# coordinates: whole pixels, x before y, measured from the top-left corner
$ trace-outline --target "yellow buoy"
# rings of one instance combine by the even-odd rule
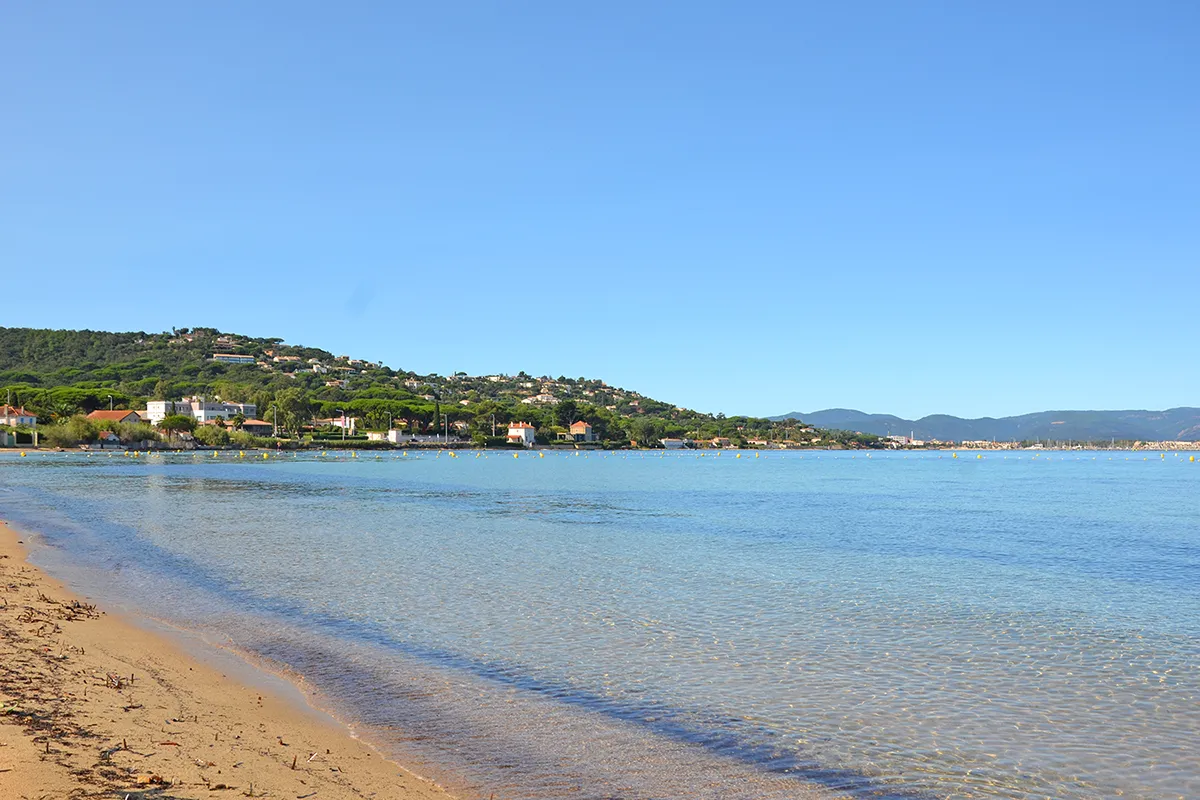
[[[23,450],[20,454],[20,457],[26,457],[26,454]]]
[[[514,453],[513,456],[515,458],[519,458],[519,453]]]
[[[1195,462],[1195,456],[1193,455],[1191,456],[1189,456],[1189,462]]]
[[[977,457],[977,459],[982,459],[982,454],[978,454]]]
[[[952,457],[956,459],[958,457],[957,454],[958,453],[954,453]]]
[[[264,452],[262,457],[264,458],[262,459],[268,459],[269,457],[269,453]]]
[[[544,458],[544,453],[539,453],[539,458]]]

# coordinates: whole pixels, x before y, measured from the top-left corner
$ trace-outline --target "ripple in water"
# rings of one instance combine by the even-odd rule
[[[400,758],[474,796],[599,798],[736,797],[1200,797],[1198,638],[1200,534],[1196,465],[1061,458],[961,460],[924,456],[732,459],[612,458],[341,460],[312,458],[269,464],[194,463],[188,456],[137,465],[65,459],[18,465],[0,458],[0,489],[19,495],[25,525],[40,528],[59,549],[41,557],[90,567],[96,589],[187,625],[223,632],[244,648],[301,672],[339,714]]]

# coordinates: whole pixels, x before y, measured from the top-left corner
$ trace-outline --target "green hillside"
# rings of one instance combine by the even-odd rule
[[[364,428],[381,430],[393,425],[425,434],[459,422],[460,433],[480,443],[494,443],[493,428],[503,437],[508,421],[527,421],[537,427],[539,441],[551,442],[575,420],[588,421],[601,441],[624,445],[633,440],[654,446],[663,438],[709,439],[728,436],[735,444],[758,440],[802,442],[806,445],[877,446],[876,437],[812,431],[797,421],[701,414],[593,379],[518,374],[513,376],[422,375],[311,347],[288,344],[277,338],[254,338],[207,328],[178,329],[161,333],[121,333],[0,328],[0,400],[10,393],[13,401],[38,413],[42,425],[62,422],[101,407],[142,409],[150,399],[173,400],[195,395],[256,404],[260,418],[275,421],[293,437],[320,428],[319,420],[344,414],[359,417]],[[213,360],[214,353],[253,356],[254,364],[231,364]]]

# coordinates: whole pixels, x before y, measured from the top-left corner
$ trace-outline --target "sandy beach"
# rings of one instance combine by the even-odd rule
[[[61,800],[65,798],[209,798],[216,796],[336,800],[340,798],[450,798],[444,790],[383,758],[334,721],[277,694],[253,686],[183,652],[175,643],[91,604],[27,562],[25,546],[16,532],[0,522],[0,747],[0,797],[15,800]]]

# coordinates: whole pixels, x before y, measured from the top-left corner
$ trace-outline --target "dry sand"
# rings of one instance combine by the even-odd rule
[[[334,722],[285,698],[245,684],[182,652],[172,641],[87,604],[25,560],[26,552],[16,533],[0,521],[0,798],[7,800],[58,800],[92,798],[166,799],[232,797],[337,799],[342,798],[449,799],[446,791],[388,761]]]

